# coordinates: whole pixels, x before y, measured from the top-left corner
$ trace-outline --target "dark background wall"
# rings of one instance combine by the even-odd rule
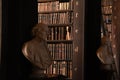
[[[101,64],[96,55],[96,51],[98,48],[100,44],[100,40],[101,38],[100,34],[101,34],[100,32],[101,28],[100,30],[101,22],[101,0],[85,0],[85,8],[86,6],[85,11],[85,35],[84,33],[85,37],[85,47],[84,45],[85,49],[85,53],[84,56],[85,60],[84,65],[85,63],[85,73],[84,71],[85,75],[85,80],[103,80],[103,77],[101,75],[100,64]]]
[[[31,29],[37,22],[37,0],[2,0],[2,75],[1,80],[23,80],[23,78],[27,76],[31,69],[31,65],[27,59],[22,55],[21,49],[24,42],[30,39],[31,39]],[[96,55],[96,49],[98,48],[100,41],[100,0],[86,0],[85,20],[85,73],[85,80],[99,80],[99,64],[100,66],[99,61]]]
[[[22,78],[26,76],[29,72],[31,64],[28,62],[22,54],[21,50],[23,43],[31,38],[31,29],[37,22],[37,5],[36,0],[2,0],[2,80],[23,80]]]
[[[2,4],[1,0],[0,1],[0,65],[1,63],[1,35],[2,23]]]

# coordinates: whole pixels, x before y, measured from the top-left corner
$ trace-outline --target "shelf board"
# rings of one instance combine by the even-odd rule
[[[72,43],[74,41],[72,40],[47,40],[47,43]]]
[[[39,0],[36,2],[40,3],[51,2],[57,1],[62,2],[69,2],[71,0]]]
[[[109,16],[113,15],[111,14],[113,13],[102,13],[102,15]]]
[[[112,20],[111,22],[108,22],[104,21],[105,24],[112,24]]]
[[[41,3],[50,2],[59,1],[57,0],[39,0],[36,2]]]
[[[71,62],[73,60],[69,59],[60,59],[62,60],[58,59],[54,59],[53,61],[61,62],[66,61],[67,62]]]
[[[48,24],[49,27],[61,27],[72,26],[72,23],[68,24]]]
[[[73,10],[59,10],[55,11],[42,11],[37,13],[40,14],[44,14],[57,13],[62,13],[69,12],[73,12]]]

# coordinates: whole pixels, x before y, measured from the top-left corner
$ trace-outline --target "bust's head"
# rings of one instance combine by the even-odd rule
[[[46,40],[45,39],[47,38],[48,32],[48,26],[46,24],[42,23],[39,23],[37,24],[33,27],[32,32],[34,37],[38,37],[38,38]]]

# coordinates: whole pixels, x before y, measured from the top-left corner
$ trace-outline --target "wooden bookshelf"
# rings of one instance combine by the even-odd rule
[[[112,24],[112,7],[113,1],[111,0],[102,0],[101,3],[102,17],[103,24],[102,22],[103,25],[102,25],[104,28],[106,33],[107,32],[110,34],[108,35],[111,40],[111,38]],[[103,30],[102,32],[102,36],[101,37],[103,36]]]
[[[84,21],[83,19],[84,1],[82,0],[81,1],[77,0],[38,0],[38,23],[41,22],[43,22],[47,24],[49,28],[49,34],[47,38],[48,47],[51,55],[52,55],[53,59],[53,63],[48,69],[44,71],[47,74],[55,74],[67,76],[68,80],[82,80],[83,78],[83,74],[80,73],[83,73],[83,66],[84,65],[79,65],[76,60],[77,60],[79,56],[80,59],[80,64],[84,63],[83,62],[83,58],[80,55],[84,53],[83,52],[81,47],[83,47],[83,33],[84,33],[83,26]],[[79,31],[80,29],[80,33],[78,34],[77,31]],[[79,43],[80,42],[81,45],[78,45],[78,41]],[[80,41],[79,41],[79,38],[81,38],[82,38]],[[80,51],[78,53],[78,49],[82,51]],[[80,78],[76,78],[76,76],[78,77]],[[81,26],[82,28],[78,27]],[[81,74],[80,75],[80,76],[77,75]],[[82,18],[77,18],[80,17]],[[80,37],[78,38],[79,35]],[[78,39],[76,40],[77,37]],[[81,54],[79,55],[77,54]]]

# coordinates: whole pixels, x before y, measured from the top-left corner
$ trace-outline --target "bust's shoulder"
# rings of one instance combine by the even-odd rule
[[[22,46],[22,51],[24,54],[26,50],[27,52],[33,50],[34,49],[36,45],[36,41],[32,39],[33,40],[26,41]]]
[[[32,43],[33,45],[33,41],[31,40],[29,41],[27,41],[23,43],[22,48],[25,48],[27,45],[27,47],[31,45]]]
[[[24,43],[24,45],[32,45],[38,42],[34,39],[33,39],[31,40],[30,40]]]

